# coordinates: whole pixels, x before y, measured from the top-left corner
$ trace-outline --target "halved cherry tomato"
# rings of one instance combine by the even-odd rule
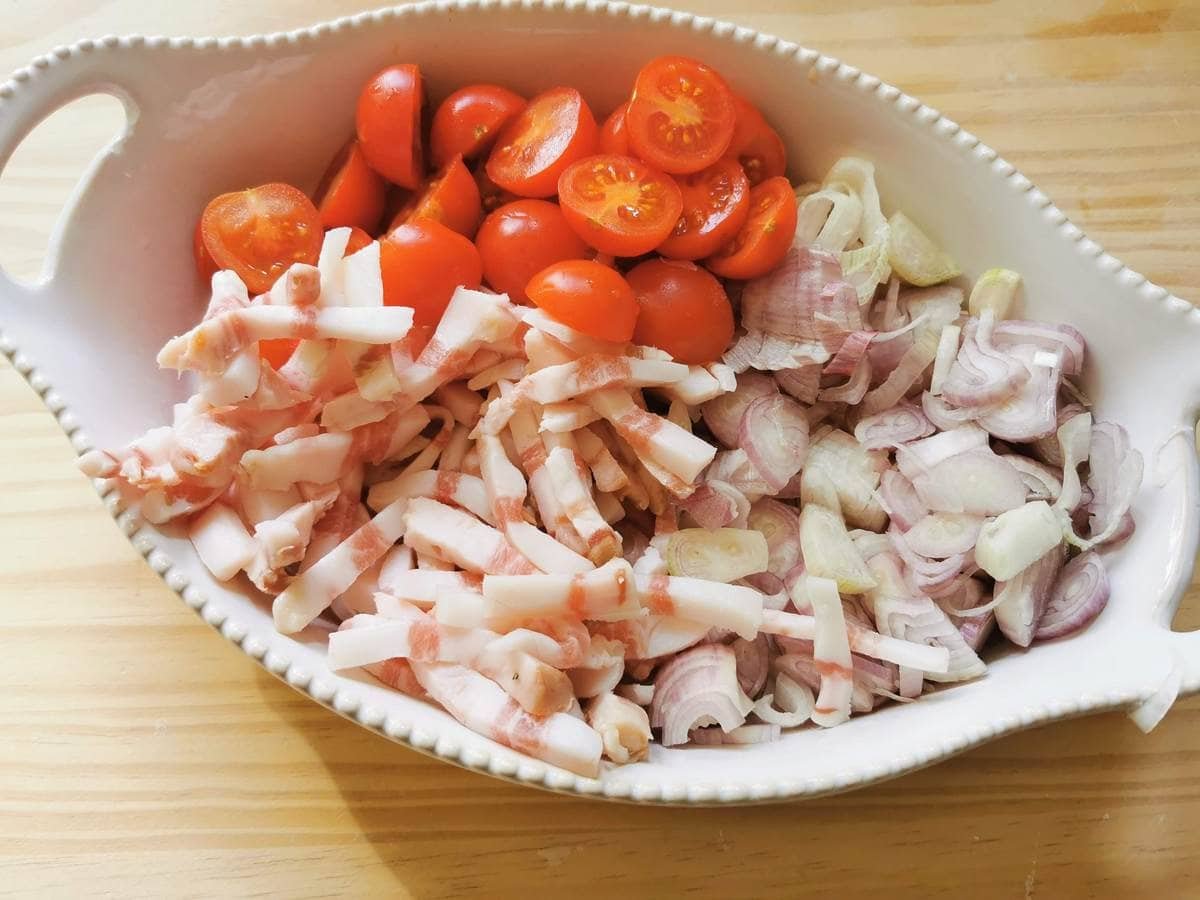
[[[374,240],[369,233],[360,228],[352,226],[351,233],[343,256],[348,256],[366,247]]]
[[[769,178],[783,175],[786,169],[786,152],[782,139],[753,105],[735,93],[736,123],[734,134],[728,153],[740,162],[751,185],[757,185]]]
[[[372,231],[378,226],[385,205],[387,185],[383,178],[370,167],[357,141],[351,140],[339,152],[325,173],[315,195],[322,225],[326,228],[353,226]]]
[[[552,264],[566,260],[586,258],[592,254],[590,248],[569,226],[560,207],[552,202],[536,199],[522,199],[506,204],[488,215],[478,231],[475,241],[481,257],[484,279],[495,290],[506,293],[513,302],[528,303],[525,287],[533,276]]]
[[[316,264],[323,237],[318,211],[306,195],[292,185],[273,183],[242,191],[223,194],[211,200],[200,219],[204,246],[218,267],[236,271],[252,294],[267,292],[280,274],[295,263]]]
[[[791,244],[797,225],[797,205],[793,189],[785,177],[779,176],[765,181],[750,190],[750,213],[745,223],[731,242],[704,262],[713,273],[723,277],[742,280],[758,277],[773,269],[784,259]]]
[[[277,370],[281,368],[291,357],[299,343],[297,339],[287,338],[260,340],[258,344],[259,356]]]
[[[392,227],[417,218],[430,218],[469,238],[473,237],[482,217],[480,192],[475,180],[459,156],[454,156],[437,176],[430,178],[419,192],[415,193],[399,211],[391,223]]]
[[[631,157],[611,155],[599,155],[585,158],[569,166],[560,177],[558,188],[559,200],[568,224],[590,245],[603,253],[628,257],[649,252],[670,235],[683,209],[681,191],[672,178]]]
[[[677,361],[691,365],[710,363],[720,358],[733,339],[734,322],[731,304],[719,280],[706,270],[686,261],[652,259],[638,265],[625,275],[641,309],[633,335],[634,342],[665,350]]]
[[[198,275],[206,285],[210,282],[212,277],[219,269],[204,244],[202,230],[202,222],[198,218],[193,237],[193,254]]]
[[[639,71],[625,118],[630,146],[634,155],[654,166],[672,174],[685,174],[701,170],[715,163],[726,151],[733,137],[736,114],[732,92],[715,70],[695,60],[676,56],[663,56],[653,60]]]
[[[631,155],[625,119],[627,103],[622,103],[608,117],[603,124],[600,134],[600,149],[601,153],[627,156]]]
[[[421,113],[424,100],[424,90],[422,77],[418,66],[407,64],[391,66],[380,71],[367,82],[358,99],[356,113],[356,126],[358,141],[367,162],[377,172],[390,181],[410,189],[417,189],[424,171],[421,138]]]
[[[473,159],[487,152],[503,126],[524,108],[526,101],[518,94],[497,85],[479,84],[459,89],[446,98],[438,108],[432,120],[430,140],[431,159],[435,167],[442,168],[456,156],[466,159]]]
[[[557,87],[538,95],[501,132],[486,165],[487,174],[499,186],[522,197],[549,197],[555,195],[560,174],[572,163],[595,152],[598,145],[598,129],[592,113],[578,91],[568,87]]]
[[[413,307],[415,324],[436,326],[457,287],[479,288],[482,272],[480,255],[471,241],[440,223],[429,219],[418,219],[396,227],[381,240],[381,266],[385,305]]]
[[[613,269],[591,260],[571,260],[553,264],[533,277],[526,287],[526,293],[534,304],[565,325],[596,338],[617,342],[626,342],[632,338],[639,308],[632,289],[623,277]]]
[[[750,206],[749,196],[750,185],[739,163],[728,156],[698,173],[675,177],[683,197],[683,210],[671,234],[657,249],[661,255],[675,259],[696,260],[715,253],[733,238],[746,220]]]

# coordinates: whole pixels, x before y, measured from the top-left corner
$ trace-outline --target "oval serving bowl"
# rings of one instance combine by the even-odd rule
[[[684,13],[607,2],[485,2],[438,2],[381,10],[285,34],[225,39],[104,38],[57,49],[0,85],[0,167],[39,120],[75,97],[99,91],[118,96],[129,114],[125,132],[92,164],[51,242],[45,277],[29,288],[0,274],[0,346],[56,415],[78,450],[119,444],[168,417],[188,387],[154,365],[163,340],[190,327],[200,308],[189,242],[197,211],[214,194],[251,184],[284,179],[309,189],[352,127],[354,100],[364,80],[382,65],[402,60],[421,64],[434,101],[461,83],[498,80],[527,95],[556,83],[577,84],[600,114],[614,106],[643,61],[665,52],[709,60],[759,105],[788,141],[793,178],[819,178],[836,158],[852,152],[874,160],[886,210],[902,208],[948,248],[970,276],[999,264],[1023,273],[1027,317],[1071,322],[1085,333],[1092,354],[1085,385],[1101,416],[1124,424],[1147,461],[1146,481],[1136,503],[1137,532],[1109,558],[1114,598],[1100,619],[1080,635],[1021,652],[993,650],[987,677],[827,729],[804,728],[773,744],[745,747],[653,749],[648,762],[605,769],[598,779],[583,778],[526,758],[466,730],[443,712],[362,678],[333,674],[325,664],[325,644],[276,634],[267,601],[214,582],[179,533],[144,524],[107,483],[96,483],[119,526],[183,600],[266,668],[318,702],[388,738],[474,769],[560,791],[652,802],[703,803],[759,801],[830,793],[901,774],[1010,731],[1067,716],[1117,707],[1134,708],[1200,689],[1200,636],[1169,631],[1197,550],[1200,477],[1192,437],[1200,400],[1200,369],[1192,356],[1200,338],[1200,312],[1105,254],[1006,161],[935,110],[851,66],[765,34]]]

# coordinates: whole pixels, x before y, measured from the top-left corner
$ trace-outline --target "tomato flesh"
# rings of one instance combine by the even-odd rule
[[[201,220],[197,220],[193,235],[193,256],[198,275],[206,285],[210,283],[213,276],[219,269],[206,247],[204,243]]]
[[[356,109],[356,128],[358,141],[367,163],[387,180],[411,190],[418,188],[424,173],[421,137],[421,113],[424,101],[424,88],[420,68],[409,64],[386,67],[371,78],[360,93]]]
[[[670,353],[675,360],[691,365],[710,363],[719,359],[733,340],[734,320],[731,304],[719,280],[706,270],[689,262],[653,258],[638,265],[627,273],[626,278],[636,297],[640,310],[633,338],[636,343],[656,347]]]
[[[265,293],[280,275],[294,263],[316,264],[323,237],[318,211],[306,195],[289,184],[273,183],[246,190],[220,195],[209,203],[201,217],[201,231],[204,245],[217,267],[235,271],[253,294]]]
[[[419,218],[432,219],[469,238],[474,235],[482,217],[482,209],[479,189],[474,178],[459,156],[454,156],[438,175],[428,180],[421,190],[412,197],[399,211],[392,223],[392,227]]]
[[[732,139],[735,125],[735,108],[732,92],[718,73],[702,63],[684,57],[664,56],[653,60],[639,71],[625,118],[630,146],[634,154],[646,162],[668,173],[683,174],[699,171],[715,163],[726,151]]]
[[[565,170],[559,181],[558,195],[566,220],[579,236],[602,253],[618,256],[636,256],[651,251],[670,234],[684,207],[680,191],[672,178],[631,157],[610,155],[597,155],[580,160]]]
[[[758,277],[774,269],[786,256],[795,233],[797,222],[797,205],[793,189],[785,177],[779,176],[765,181],[750,190],[750,213],[745,223],[731,242],[704,262],[714,274],[731,279],[749,279]]]
[[[750,184],[739,163],[731,158],[725,157],[709,168],[690,175],[675,177],[682,193],[683,209],[670,236],[657,249],[661,255],[674,259],[697,260],[716,252],[735,236],[748,217]]]
[[[598,145],[598,128],[592,113],[578,91],[567,87],[557,87],[538,95],[501,131],[486,165],[487,175],[500,187],[519,196],[544,198],[555,195],[560,174],[572,163],[595,152]]]
[[[728,151],[729,155],[735,157],[742,166],[751,185],[757,185],[769,178],[782,176],[786,169],[786,152],[782,139],[755,107],[743,98],[735,94],[736,124],[733,138]]]
[[[595,261],[573,260],[553,264],[533,277],[525,289],[532,303],[560,322],[592,337],[615,342],[627,342],[632,338],[639,308],[630,284],[616,271]]]
[[[525,287],[534,275],[554,263],[572,259],[581,259],[590,256],[590,247],[571,229],[560,207],[552,202],[536,199],[521,199],[504,205],[487,216],[476,235],[476,245],[481,256],[484,280],[494,289],[507,294],[513,302],[528,303]]]
[[[414,308],[414,324],[424,326],[436,326],[457,287],[479,288],[482,272],[480,255],[471,241],[440,223],[430,219],[417,219],[394,228],[382,241],[380,259],[385,305],[408,306]]]
[[[352,140],[344,147],[330,164],[315,195],[321,223],[326,228],[343,227],[356,227],[370,231],[377,227],[383,212],[386,199],[387,185],[383,178],[370,167],[357,141]]]
[[[523,109],[526,101],[519,95],[498,85],[480,84],[461,88],[446,98],[438,108],[433,118],[430,136],[431,162],[441,170],[457,156],[470,160],[482,155],[490,149],[503,126]]]
[[[357,227],[352,227],[345,251],[343,256],[349,256],[366,247],[374,241],[371,235],[362,229]]]

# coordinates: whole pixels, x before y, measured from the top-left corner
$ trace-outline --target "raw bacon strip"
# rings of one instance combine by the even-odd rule
[[[467,571],[484,574],[528,574],[536,571],[535,567],[509,544],[500,532],[467,513],[430,499],[416,497],[407,503],[405,542],[419,553],[425,553],[452,563]]]
[[[539,428],[540,433],[548,431],[557,433],[572,432],[584,427],[598,420],[600,416],[594,409],[585,403],[574,401],[547,404],[542,410]]]
[[[479,394],[459,382],[449,382],[438,387],[433,393],[433,401],[450,411],[457,422],[470,428],[474,426],[481,415],[482,399]]]
[[[686,366],[672,362],[590,354],[570,362],[543,368],[522,378],[503,399],[490,405],[480,426],[484,430],[495,435],[503,428],[517,404],[532,402],[542,404],[565,401],[600,389],[617,386],[634,387],[667,384],[681,380],[689,372]]]
[[[587,571],[593,568],[593,563],[560,543],[548,534],[530,524],[524,517],[524,503],[526,495],[526,484],[520,472],[509,459],[499,439],[491,435],[482,435],[479,440],[482,481],[495,521],[513,546],[544,572],[566,574]]]
[[[368,494],[367,503],[371,508],[380,509],[401,498],[425,497],[435,499],[441,503],[460,506],[492,525],[497,524],[482,480],[456,471],[438,470],[426,470],[403,474],[394,479],[373,485]]]
[[[248,565],[255,555],[257,547],[235,511],[223,503],[218,502],[211,505],[188,524],[188,536],[203,563],[218,581],[227,581]]]
[[[763,604],[762,595],[754,589],[737,585],[728,585],[696,578],[655,575],[636,575],[636,583],[641,605],[653,615],[674,616],[715,627],[726,628],[749,640],[755,638],[762,624]]]
[[[587,548],[587,557],[597,565],[604,563],[618,555],[620,550],[620,539],[598,510],[588,486],[581,478],[574,454],[570,448],[559,446],[550,451],[546,458],[545,469],[549,476],[551,485],[560,506],[576,532],[583,540]]]
[[[318,498],[297,504],[275,517],[256,523],[254,535],[256,550],[253,559],[245,568],[249,579],[264,593],[276,594],[287,584],[288,578],[285,569],[303,560],[311,540],[315,523],[336,501],[336,494],[328,493]]]
[[[357,428],[353,432],[353,457],[366,463],[377,464],[389,459],[406,457],[405,448],[418,437],[431,421],[429,413],[424,407],[417,406],[410,409],[394,412],[379,422]]]
[[[520,624],[532,619],[563,617],[567,616],[579,619],[620,619],[637,615],[639,610],[631,566],[622,559],[615,559],[592,571],[573,575],[485,576],[483,583],[483,594],[488,603],[489,620],[494,627],[503,628],[509,624]]]
[[[640,408],[627,391],[619,389],[604,389],[588,395],[589,402],[613,427],[643,461],[648,459],[688,484],[694,483],[702,470],[712,461],[717,449],[665,419]]]
[[[402,338],[412,326],[412,310],[405,307],[360,308],[346,307],[308,308],[285,306],[252,306],[231,311],[201,323],[186,334],[173,338],[160,351],[157,360],[161,367],[182,370],[192,370],[211,375],[221,374],[240,351],[260,340],[286,338],[347,340],[372,344],[388,343]]]
[[[603,746],[600,736],[582,720],[565,713],[557,713],[547,717],[535,717],[526,712],[494,682],[469,668],[448,663],[426,663],[412,662],[411,668],[422,687],[458,721],[471,730],[517,751],[587,777],[596,777]]]
[[[519,379],[525,374],[526,366],[525,361],[515,358],[510,359],[504,359],[472,375],[467,382],[468,389],[474,391],[488,389],[500,380],[515,381]]]
[[[876,659],[916,668],[928,672],[941,673],[947,671],[949,660],[948,651],[941,647],[931,647],[902,640],[877,633],[853,621],[847,621],[847,630],[849,645],[854,652]],[[777,610],[764,609],[761,632],[799,640],[813,640],[816,632],[816,622],[814,616],[790,613]]]
[[[587,722],[601,737],[604,755],[615,763],[620,764],[642,760],[648,757],[651,734],[649,719],[645,709],[625,698],[610,692],[599,695],[591,700],[586,707]]]
[[[812,722],[825,727],[832,727],[849,719],[853,684],[853,665],[842,606],[836,582],[807,575],[803,581],[806,598],[814,610],[815,626],[813,654],[817,669],[821,676],[819,695],[812,714]]]
[[[425,408],[431,419],[440,419],[441,427],[431,440],[409,464],[404,470],[405,475],[430,469],[435,465],[442,453],[448,445],[456,427],[453,416],[446,410],[428,403]]]
[[[337,480],[345,469],[353,444],[353,436],[347,433],[328,433],[298,439],[262,450],[248,450],[242,457],[240,464],[251,489],[283,491],[297,482],[324,484]]]
[[[482,581],[479,575],[470,572],[442,571],[413,568],[405,570],[390,568],[385,565],[379,576],[379,587],[380,591],[398,599],[423,607],[432,607],[438,600],[440,594],[445,591],[465,593],[481,593]],[[401,547],[396,549],[412,552],[410,547]],[[380,614],[388,614],[381,607]]]
[[[293,634],[307,626],[340,594],[349,588],[359,576],[383,556],[392,545],[404,535],[406,516],[406,501],[397,501],[384,509],[292,582],[274,601],[272,609],[276,628],[284,634]]]
[[[628,478],[622,468],[597,434],[585,427],[575,431],[573,435],[580,453],[589,466],[598,491],[605,493],[622,490],[628,483]]]

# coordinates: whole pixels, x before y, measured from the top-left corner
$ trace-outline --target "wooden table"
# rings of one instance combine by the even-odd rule
[[[45,896],[317,895],[387,893],[412,897],[643,895],[777,896],[1062,897],[1195,896],[1200,815],[1200,700],[1182,701],[1148,738],[1118,713],[1075,721],[1008,738],[924,772],[841,797],[768,808],[687,810],[639,808],[564,799],[464,772],[391,744],[324,711],[265,673],[179,603],[119,534],[74,464],[68,442],[13,369],[0,364],[0,595],[4,624],[0,681],[0,892]],[[691,0],[689,6],[820,48],[887,79],[944,111],[1021,167],[1076,221],[1117,256],[1179,294],[1200,298],[1200,4],[1194,2],[943,2],[912,5],[876,0]],[[287,28],[358,10],[356,0],[213,0],[149,4],[132,0],[6,0],[0,9],[0,71],[60,44],[108,32],[243,33]],[[117,122],[111,107],[90,99],[50,122],[26,143],[0,183],[0,260],[21,275],[35,272],[46,234],[76,175]]]

